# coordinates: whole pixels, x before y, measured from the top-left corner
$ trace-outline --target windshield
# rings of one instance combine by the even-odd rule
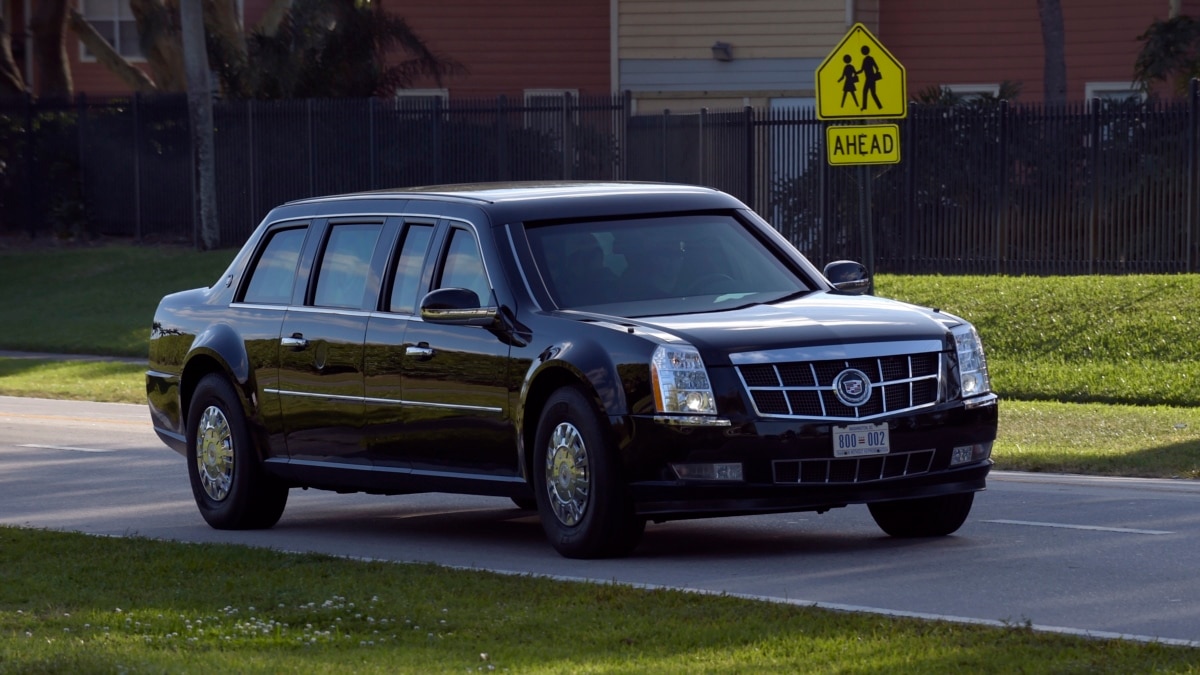
[[[812,289],[734,216],[727,214],[689,214],[691,215],[528,225],[526,231],[539,272],[557,306],[565,309],[587,309],[625,316],[635,316],[728,309],[737,306],[767,302]]]

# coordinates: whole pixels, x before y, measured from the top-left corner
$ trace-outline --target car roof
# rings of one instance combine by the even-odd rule
[[[512,219],[531,220],[550,218],[593,216],[617,213],[649,213],[666,211],[746,208],[741,201],[722,191],[707,187],[673,183],[557,181],[553,182],[502,182],[444,185],[388,189],[309,198],[289,202],[281,208],[291,211],[298,207],[353,201],[427,200],[471,205],[489,213],[497,222],[504,222]]]

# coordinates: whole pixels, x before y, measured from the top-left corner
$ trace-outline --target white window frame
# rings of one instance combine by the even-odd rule
[[[994,97],[998,97],[1000,92],[1000,83],[989,84],[976,83],[974,84],[952,84],[942,85],[943,89],[947,90],[967,101],[987,95]]]
[[[1084,88],[1084,97],[1089,107],[1093,99],[1117,99],[1122,100],[1135,97],[1142,101],[1146,99],[1146,92],[1132,82],[1086,82]]]
[[[527,110],[525,114],[525,126],[530,129],[539,125],[545,128],[544,115],[539,115],[537,111],[529,109],[535,108],[535,101],[539,99],[556,99],[561,102],[564,96],[568,94],[577,102],[579,98],[578,89],[527,89],[523,91],[524,105]],[[572,121],[578,123],[579,112],[577,107],[572,113]],[[560,111],[561,107],[546,106],[545,111]]]
[[[432,99],[440,99],[443,108],[447,107],[449,100],[449,90],[446,88],[419,88],[415,89],[396,89],[394,95],[398,110],[405,110],[403,99],[425,100]]]
[[[129,0],[113,0],[117,8],[116,16],[98,17],[88,13],[88,0],[79,0],[79,11],[84,20],[95,28],[97,23],[111,23],[114,28],[114,36],[116,44],[110,42],[110,46],[125,59],[131,62],[146,62],[139,45],[137,54],[133,55],[120,53],[120,26],[123,21],[133,22],[134,19]],[[81,63],[97,63],[96,55],[89,54],[85,45],[80,40],[79,45],[79,59]],[[241,0],[239,0],[239,10],[241,5]]]

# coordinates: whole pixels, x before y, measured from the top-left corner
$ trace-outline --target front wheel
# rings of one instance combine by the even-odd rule
[[[599,417],[586,395],[578,387],[566,387],[552,393],[539,419],[536,435],[533,474],[538,512],[549,541],[562,556],[570,558],[597,558],[625,556],[639,544],[645,527],[645,520],[637,516],[621,475],[615,452],[603,431]]]
[[[952,533],[959,529],[969,515],[973,502],[974,492],[961,493],[916,499],[872,503],[868,505],[871,514],[878,526],[890,536],[907,538],[944,536]]]
[[[202,516],[209,525],[217,529],[258,529],[271,527],[279,520],[286,505],[289,488],[263,470],[251,439],[239,398],[228,380],[218,375],[207,375],[198,383],[189,408],[187,437],[188,441],[187,456],[190,482],[195,500]]]

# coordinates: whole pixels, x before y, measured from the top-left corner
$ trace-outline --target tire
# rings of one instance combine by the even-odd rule
[[[533,474],[538,512],[550,544],[564,557],[585,559],[626,556],[640,543],[646,520],[638,517],[621,476],[615,453],[603,430],[598,414],[584,393],[578,387],[564,387],[551,395],[539,419],[536,435]]]
[[[198,383],[189,407],[187,437],[188,441],[187,456],[189,478],[195,500],[203,519],[214,529],[260,529],[272,527],[280,518],[286,505],[288,494],[287,486],[265,472],[261,464],[247,427],[245,415],[238,396],[229,381],[220,375],[207,375]]]
[[[974,492],[967,492],[926,498],[872,503],[868,505],[871,514],[878,526],[886,533],[892,536],[905,538],[945,536],[957,531],[965,521],[969,514],[973,503]]]

